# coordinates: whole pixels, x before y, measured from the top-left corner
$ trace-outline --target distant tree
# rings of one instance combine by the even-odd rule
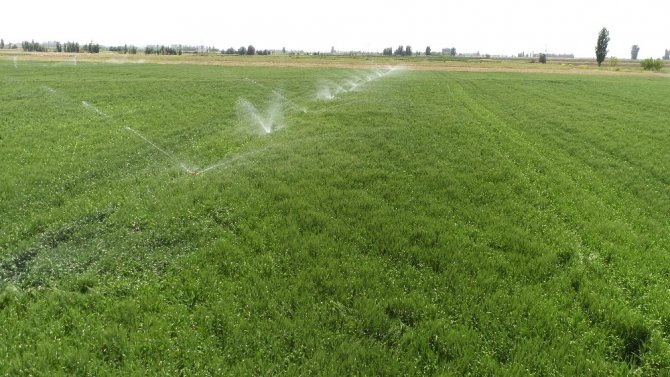
[[[282,54],[286,54],[286,49],[284,46],[282,49]]]
[[[670,60],[670,50],[666,49],[665,52],[664,56],[663,57],[664,60]]]
[[[164,55],[178,55],[178,51],[177,48],[170,46],[164,46],[162,45],[158,48],[157,53],[157,54]]]
[[[63,48],[60,42],[56,42],[55,44],[56,52],[60,53],[61,52],[63,51]]]
[[[607,55],[608,51],[607,49],[609,41],[610,41],[609,32],[604,26],[599,33],[595,50],[598,66],[600,66],[605,59]]]
[[[452,56],[456,56],[456,48],[454,47],[453,46],[450,50],[450,55]]]
[[[638,45],[633,45],[631,51],[631,59],[633,60],[637,60],[639,51],[640,49]]]
[[[405,47],[405,56],[411,56],[412,54],[412,50],[411,45],[410,47],[409,45]]]
[[[401,44],[394,52],[394,55],[399,56],[404,56],[405,54],[404,48]]]
[[[430,46],[427,46],[425,51],[425,55],[429,56],[430,54],[431,56],[431,50]]]
[[[238,55],[246,55],[246,48],[243,46],[241,46],[237,51]]]
[[[391,56],[393,55],[393,51],[392,47],[388,47],[383,50],[383,55],[386,56]]]
[[[63,49],[65,51],[63,52],[74,53],[79,53],[80,49],[80,45],[78,43],[72,42],[66,42]]]
[[[539,63],[546,64],[547,60],[547,57],[545,53],[540,53],[539,56]]]
[[[46,51],[46,50],[45,46],[44,46],[39,43],[34,41],[34,40],[29,41],[31,42],[25,41],[22,42],[22,48],[24,51],[31,52],[42,52]]]
[[[4,39],[1,39],[0,37],[0,49],[4,49],[5,46]]]
[[[333,45],[331,48],[331,54],[335,54],[336,52],[335,48]]]
[[[246,52],[248,56],[249,55],[255,55],[256,51],[255,47],[253,45],[249,45]]]

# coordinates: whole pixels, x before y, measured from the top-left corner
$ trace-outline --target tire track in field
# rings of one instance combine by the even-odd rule
[[[550,211],[556,219],[560,220],[566,225],[565,232],[576,237],[578,249],[585,250],[588,255],[595,253],[580,234],[573,231],[574,224],[568,223],[566,218],[573,217],[568,213],[562,213],[559,206],[554,203],[553,195],[539,185],[542,178],[533,168],[540,161],[546,166],[552,166],[553,162],[548,160],[537,147],[528,141],[520,132],[509,125],[502,119],[467,94],[461,83],[455,82],[453,89],[459,99],[464,105],[481,123],[479,129],[495,147],[497,154],[509,162],[515,167],[519,177],[523,180],[525,186],[538,188],[535,192],[536,196],[543,198],[545,202],[553,203],[545,211]],[[552,177],[554,181],[561,181],[567,183],[567,189],[574,192],[581,192],[580,186],[572,177],[557,169],[552,169],[545,174]],[[595,201],[601,208],[606,208],[606,204],[598,196],[590,195],[589,201]],[[582,260],[585,256],[577,250]],[[519,156],[523,150],[524,158]]]
[[[659,186],[668,187],[668,178],[649,166],[634,158],[630,158],[617,147],[607,147],[600,139],[581,134],[578,137],[564,128],[560,127],[551,127],[551,132],[545,136],[550,138],[563,152],[564,159],[577,159],[584,165],[590,167],[589,173],[591,177],[604,175],[597,170],[593,160],[586,155],[579,153],[570,153],[568,144],[580,143],[580,149],[586,149],[594,152],[598,156],[616,161],[621,167],[621,171],[640,171],[646,174],[642,178],[648,183],[655,183]],[[595,107],[595,99],[583,100],[588,95],[578,96],[581,100],[569,102],[561,93],[538,91],[527,93],[515,91],[518,100],[523,95],[531,97],[526,99],[527,103],[540,102],[540,106],[534,105],[547,111],[562,114],[567,109],[580,114],[587,114],[592,111],[593,107],[589,107],[589,103]],[[607,121],[605,125],[615,123],[617,127],[615,131],[625,130],[626,134],[631,133],[640,137],[649,136],[641,130],[620,123],[626,112],[618,110],[612,121]],[[638,202],[640,207],[644,207],[649,204],[640,201],[636,195],[620,198],[626,202]],[[522,117],[530,122],[538,122],[534,117],[526,116],[523,112],[514,116]],[[487,96],[487,91],[482,89],[483,95]],[[666,221],[668,217],[663,216],[662,220]],[[618,191],[626,190],[625,186]],[[578,90],[583,93],[583,88]],[[514,91],[510,89],[510,95]],[[510,98],[508,95],[502,98]]]
[[[485,106],[467,95],[461,86],[459,91],[462,95],[464,105],[483,123],[480,128],[494,144],[498,153],[517,167],[526,187],[532,188],[533,195],[546,201],[549,205],[537,209],[543,212],[551,214],[557,224],[561,224],[561,233],[571,236],[577,243],[575,248],[556,249],[550,245],[548,249],[557,252],[557,256],[566,263],[573,259],[570,255],[574,253],[576,264],[564,264],[562,268],[568,268],[578,275],[583,267],[601,269],[606,273],[599,276],[588,276],[591,281],[598,281],[600,286],[597,294],[605,294],[621,305],[638,313],[621,293],[623,289],[615,270],[607,268],[607,260],[613,252],[622,252],[628,262],[635,260],[633,257],[638,250],[637,244],[638,236],[634,222],[629,213],[624,212],[615,204],[620,200],[636,199],[617,192],[600,179],[583,182],[578,176],[597,177],[597,172],[590,165],[583,166],[577,177],[566,170],[572,165],[570,156],[561,154],[555,155],[561,162],[544,155],[537,145],[531,143],[514,127]],[[617,244],[617,240],[604,231],[616,226],[618,233],[614,236],[632,241]],[[532,169],[538,162],[543,162],[546,172],[539,172]],[[587,288],[581,288],[582,300],[590,294],[597,292]],[[540,202],[531,204],[535,207]]]

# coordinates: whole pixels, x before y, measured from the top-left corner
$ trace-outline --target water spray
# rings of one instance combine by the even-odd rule
[[[184,171],[192,176],[196,176],[200,173],[197,170],[190,167],[186,164],[177,158],[174,154],[169,152],[152,141],[144,135],[138,131],[130,127],[126,126],[125,129],[130,132],[131,132],[167,157],[172,160]],[[85,101],[81,102],[84,107],[93,111],[99,115],[108,118],[110,117],[106,114],[93,105]],[[48,87],[46,88],[50,92],[54,90]]]
[[[82,101],[82,104],[84,107],[93,111],[99,115],[104,117],[108,117],[109,116],[105,113],[101,111],[96,107],[85,101]]]
[[[126,126],[125,129],[130,132],[131,132],[143,140],[148,144],[172,160],[176,162],[179,167],[187,173],[193,176],[197,176],[199,174],[197,170],[191,168],[181,161],[173,154],[167,151],[156,144],[138,131],[130,127]]]
[[[265,134],[269,134],[283,127],[283,106],[287,105],[297,111],[306,113],[307,109],[288,98],[279,91],[271,89],[249,78],[244,79],[266,90],[274,95],[266,110],[262,112],[253,104],[244,98],[238,99],[238,111],[247,118]],[[320,88],[317,94],[317,98],[331,100],[336,98],[339,94],[351,92],[356,90],[365,84],[387,75],[397,68],[391,67],[385,70],[377,69],[366,75],[355,75],[344,82],[348,89],[339,84],[328,82]],[[258,152],[256,151],[231,157],[200,169],[194,168],[188,165],[171,153],[154,142],[134,128],[126,126],[124,128],[176,163],[183,171],[193,177],[201,175],[213,170],[227,166],[236,161]],[[108,119],[108,115],[86,101],[81,101],[83,106]],[[53,88],[48,87],[44,89],[51,93],[55,92]],[[77,58],[75,53],[72,60],[75,66]],[[14,60],[15,67],[18,67],[16,56]]]
[[[342,84],[338,84],[328,81],[322,84],[317,90],[316,98],[322,100],[331,100],[336,99],[339,94],[356,91],[364,85],[383,77],[395,71],[398,67],[392,66],[393,67],[388,67],[384,70],[378,68],[370,72],[366,75],[353,75],[344,80]]]
[[[233,163],[239,160],[245,159],[249,157],[267,149],[267,147],[264,147],[257,150],[249,152],[243,154],[239,154],[229,158],[220,161],[204,168],[195,174],[196,175],[204,174],[210,171],[228,166]]]
[[[293,101],[288,98],[278,91],[276,90],[272,90],[273,95],[274,94],[283,100],[287,103],[294,109],[299,112],[303,113],[307,113],[307,109],[303,106],[300,106]]]
[[[291,107],[298,112],[307,113],[307,109],[303,106],[298,105],[297,103],[287,97],[279,91],[274,89],[271,89],[264,85],[259,83],[256,81],[249,78],[245,78],[245,80],[250,82],[272,93],[279,98],[287,103]]]
[[[253,124],[259,127],[264,134],[269,134],[283,126],[281,119],[283,115],[280,101],[276,99],[271,102],[266,111],[262,113],[250,102],[242,98],[238,102],[238,109],[251,120]]]
[[[170,159],[186,173],[192,176],[198,176],[200,173],[197,168],[193,168],[182,160],[181,160],[174,154],[163,148],[135,129],[127,126],[124,126],[125,130],[132,133],[156,150]],[[94,112],[98,115],[107,119],[113,118],[87,101],[81,101],[81,105],[86,109]],[[58,90],[48,86],[42,86],[41,89],[52,95],[62,95]],[[76,141],[73,148],[71,160],[74,161],[74,160],[78,145],[78,141]]]

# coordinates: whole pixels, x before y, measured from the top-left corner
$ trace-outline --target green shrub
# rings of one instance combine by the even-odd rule
[[[659,71],[663,68],[664,64],[662,60],[660,59],[655,59],[649,58],[642,61],[641,65],[644,70],[650,70]]]

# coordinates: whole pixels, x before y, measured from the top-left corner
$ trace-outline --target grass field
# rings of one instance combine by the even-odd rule
[[[670,86],[667,76],[608,76],[529,73],[483,73],[365,69],[41,62],[0,60],[0,368],[1,375],[405,375],[667,375],[670,371],[670,154]]]

